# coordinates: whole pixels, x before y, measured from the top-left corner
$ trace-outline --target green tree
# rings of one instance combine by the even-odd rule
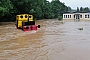
[[[13,8],[13,5],[10,0],[0,0],[0,18],[2,18],[2,21],[8,21],[7,17],[10,13]],[[4,19],[3,20],[3,18],[4,18]],[[0,19],[0,21],[1,21],[1,20]]]
[[[90,11],[88,7],[85,7],[84,10],[86,12]]]
[[[68,12],[71,12],[72,10],[70,6],[66,7],[68,8]]]
[[[79,12],[79,7],[77,7],[77,12]]]
[[[52,0],[51,3],[52,8],[51,11],[52,9],[55,16],[56,19],[58,16],[63,14],[66,10],[66,6],[63,4],[65,3],[63,3],[58,0]]]
[[[0,0],[0,18],[3,18],[5,22],[6,21],[14,21],[15,19],[16,13],[19,14],[24,13],[28,13],[33,15],[34,17],[34,19],[44,19],[57,18],[58,16],[62,16],[63,13],[67,11],[67,5],[66,7],[65,3],[63,3],[58,0],[53,0],[50,2],[46,0]]]
[[[54,18],[54,15],[51,9],[52,7],[50,2],[45,0],[44,3],[44,5],[42,7],[43,14],[43,18],[48,18],[46,19],[50,18]]]
[[[80,12],[84,12],[84,11],[83,7],[80,7]]]

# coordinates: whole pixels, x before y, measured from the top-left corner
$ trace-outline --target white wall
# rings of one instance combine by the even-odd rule
[[[63,14],[63,19],[65,20],[70,19],[68,20],[73,20],[74,18],[74,14]]]

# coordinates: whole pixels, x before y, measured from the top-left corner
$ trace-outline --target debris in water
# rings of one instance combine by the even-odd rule
[[[78,28],[78,30],[83,30],[83,26],[82,28]]]

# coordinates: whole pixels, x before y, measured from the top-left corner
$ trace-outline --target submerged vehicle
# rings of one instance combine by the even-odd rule
[[[26,31],[37,30],[37,28],[40,28],[40,25],[36,25],[34,20],[33,19],[33,15],[27,14],[18,14],[20,15],[16,15],[16,25],[17,29],[23,29],[21,30]]]

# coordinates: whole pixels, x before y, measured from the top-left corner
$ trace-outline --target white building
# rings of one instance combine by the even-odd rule
[[[79,13],[75,12],[73,13],[64,13],[63,16],[63,20],[90,20],[90,12],[84,12],[80,13],[79,11]]]

